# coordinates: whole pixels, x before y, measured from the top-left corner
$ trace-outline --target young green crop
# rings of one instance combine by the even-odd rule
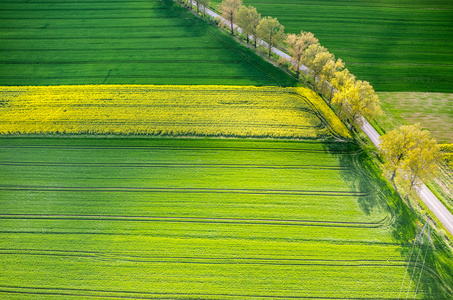
[[[0,227],[2,238],[0,242],[0,298],[19,294],[22,299],[80,296],[88,297],[242,299],[246,298],[293,297],[324,298],[396,298],[400,290],[415,233],[414,219],[374,172],[366,171],[367,158],[354,144],[327,142],[220,139],[120,138],[4,138],[0,140]],[[443,299],[451,292],[451,260],[441,243],[435,239],[436,251],[429,252],[417,297]],[[409,295],[413,297],[417,281],[406,278],[405,291],[412,284]]]
[[[369,81],[376,91],[399,92],[453,92],[453,74],[452,70],[453,60],[453,27],[451,20],[451,12],[453,8],[453,2],[449,0],[432,1],[420,0],[402,0],[397,2],[389,0],[369,1],[355,0],[323,1],[315,0],[287,0],[283,1],[265,0],[243,0],[244,4],[253,6],[264,16],[271,16],[278,19],[288,33],[298,33],[302,30],[312,32],[323,46],[345,62],[348,69],[361,80]],[[212,0],[213,7],[222,0]]]
[[[238,44],[230,37],[222,33],[206,22],[200,20],[171,0],[162,0],[115,2],[36,2],[29,3],[5,0],[0,11],[0,50],[2,54],[0,66],[0,85],[46,85],[83,84],[220,84],[293,86],[296,82],[293,78],[265,61],[245,47]]]

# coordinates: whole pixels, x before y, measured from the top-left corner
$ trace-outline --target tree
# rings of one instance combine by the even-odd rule
[[[301,34],[288,34],[285,41],[289,49],[290,54],[292,59],[293,65],[296,71],[296,75],[298,76],[300,72],[300,67],[302,63],[302,59],[305,51],[308,46],[318,43],[318,39],[314,37],[314,36],[311,32],[307,32],[301,31]]]
[[[344,68],[344,64],[341,59],[333,60],[328,59],[321,70],[320,75],[315,83],[316,88],[320,93],[324,94],[326,98],[331,99],[335,88],[331,83],[332,79],[334,79],[336,73],[340,70]]]
[[[409,150],[398,171],[398,181],[406,185],[407,186],[406,195],[406,199],[408,198],[412,188],[416,187],[419,188],[424,180],[429,180],[435,176],[438,169],[438,164],[441,160],[442,156],[440,151],[440,147],[435,140],[430,138],[428,131],[422,131],[421,136],[418,137],[417,145],[413,150]]]
[[[197,3],[203,7],[204,16],[205,14],[206,16],[206,8],[210,5],[210,1],[208,0],[198,0]]]
[[[246,34],[247,44],[249,41],[249,36],[252,35],[254,39],[255,45],[256,48],[256,38],[257,28],[260,22],[261,18],[261,14],[258,13],[255,7],[251,6],[245,7],[247,6],[241,6],[238,11],[236,19],[237,21],[237,25],[243,30],[243,34]]]
[[[309,70],[308,73],[313,79],[316,82],[317,77],[321,74],[325,64],[330,60],[334,60],[334,56],[324,47],[317,43],[311,45],[305,50],[302,61]]]
[[[347,85],[355,82],[355,76],[349,72],[350,71],[346,68],[345,68],[341,71],[339,71],[335,72],[334,77],[331,79],[331,83],[334,88],[338,91],[340,91],[343,87]]]
[[[388,132],[380,137],[380,152],[385,161],[383,166],[386,174],[393,183],[396,174],[403,160],[409,151],[415,148],[417,143],[417,137],[421,135],[421,129],[419,124],[414,125],[404,125],[397,129]]]
[[[377,95],[371,85],[366,81],[359,81],[350,82],[342,87],[334,96],[331,103],[339,107],[338,111],[339,117],[345,120],[350,119],[350,129],[353,130],[353,124],[362,125],[362,117],[370,119],[375,118],[373,117],[382,113]]]
[[[354,85],[356,80],[354,75],[350,73],[346,68],[341,71],[335,72],[334,76],[330,82],[333,89],[336,89],[336,93],[334,93],[331,99],[332,104],[336,105],[337,109],[337,115],[341,118],[344,109],[347,102],[347,91],[351,85]]]
[[[421,128],[420,123],[413,125],[404,125],[381,136],[380,151],[382,156],[385,160],[383,167],[386,175],[391,175],[391,180],[394,181],[396,175],[399,182],[407,186],[406,197],[407,199],[412,188],[421,186],[423,180],[427,180],[435,176],[438,165],[442,161],[442,156],[440,151],[440,147],[435,140],[431,138],[429,132]]]
[[[285,36],[284,31],[284,26],[279,23],[277,19],[268,16],[260,20],[260,22],[257,28],[257,36],[263,40],[268,43],[268,49],[269,51],[268,54],[270,58],[272,51],[272,47],[279,45],[283,41]]]
[[[236,16],[239,9],[242,5],[242,0],[224,0],[219,4],[219,9],[221,13],[223,18],[224,18],[230,22],[231,30],[231,34],[234,34],[234,27],[233,27]]]

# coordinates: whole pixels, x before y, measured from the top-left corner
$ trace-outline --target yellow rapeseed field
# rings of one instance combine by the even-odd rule
[[[182,86],[126,85],[74,85],[72,86],[40,86],[0,87],[0,134],[118,134],[123,135],[226,136],[249,137],[300,138],[319,138],[331,135],[333,130],[338,136],[349,137],[348,131],[319,96],[307,89],[300,88],[234,86]]]

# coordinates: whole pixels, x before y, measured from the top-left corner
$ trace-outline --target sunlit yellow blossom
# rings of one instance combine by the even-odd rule
[[[76,85],[72,86],[58,86],[38,87],[34,86],[14,87],[0,87],[1,100],[0,105],[0,134],[51,134],[55,133],[76,134],[163,135],[187,135],[288,138],[319,138],[331,135],[331,128],[343,123],[327,114],[328,106],[322,107],[321,102],[325,104],[317,95],[303,88],[261,87],[241,86],[169,86],[139,85]],[[337,135],[348,136],[347,131],[335,129]],[[328,126],[324,120],[334,124]]]

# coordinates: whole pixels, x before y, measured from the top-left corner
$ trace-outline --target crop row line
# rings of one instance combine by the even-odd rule
[[[132,48],[102,48],[102,52],[109,51],[143,51],[162,50],[169,51],[180,50],[186,52],[189,50],[222,50],[225,48],[219,47],[213,47],[207,46],[203,47],[195,46],[180,47],[174,46],[176,47],[167,47],[163,48],[159,47],[150,47],[142,48],[138,47]],[[0,52],[47,52],[51,51],[72,52],[97,51],[100,49],[92,48],[85,48],[81,49],[73,48],[60,49],[55,48],[39,49],[27,49],[13,48],[15,49],[7,48],[0,48]]]
[[[129,16],[125,17],[122,13],[121,16],[115,17],[112,16],[106,17],[99,16],[95,17],[88,17],[90,16],[82,17],[47,17],[40,17],[42,18],[36,17],[2,17],[2,20],[117,20],[138,19],[142,19],[146,20],[151,19],[163,19],[163,17],[161,16],[151,16],[153,15],[147,16]],[[165,19],[179,18],[179,16],[166,16]]]
[[[2,37],[2,40],[93,40],[93,39],[97,40],[101,39],[118,40],[129,40],[144,39],[175,38],[181,39],[184,38],[189,39],[193,39],[193,36],[181,35],[174,35],[170,36],[162,35],[130,36],[128,35],[124,36],[121,36],[115,35],[117,36],[77,36],[55,37],[36,37],[38,36],[20,37],[12,36]]]
[[[407,267],[407,262],[403,261],[392,261],[378,262],[370,261],[372,262],[364,261],[351,263],[347,261],[343,263],[330,263],[322,262],[318,263],[312,262],[280,262],[274,259],[259,261],[236,259],[231,259],[227,260],[223,259],[210,259],[198,258],[193,260],[189,260],[178,258],[130,258],[113,256],[111,257],[73,255],[37,253],[4,253],[0,252],[0,255],[17,255],[34,256],[67,257],[89,258],[101,261],[116,261],[140,263],[163,264],[184,264],[207,265],[257,265],[264,266],[262,265],[283,266],[310,266],[315,267],[319,266],[326,267],[342,267],[346,268],[353,267]]]
[[[336,150],[297,148],[299,149],[291,148],[273,148],[239,147],[194,147],[186,146],[182,147],[162,146],[93,146],[89,145],[83,146],[72,146],[66,145],[62,146],[56,145],[28,145],[26,146],[22,145],[18,146],[6,145],[1,145],[0,148],[11,149],[51,149],[74,150],[105,150],[109,151],[114,150],[146,150],[171,151],[207,151],[205,150],[214,151],[249,151],[256,152],[254,151],[267,152],[286,152],[293,153],[291,152],[316,153],[324,153],[328,154],[333,151],[336,154],[341,154],[352,155],[363,152],[359,149],[355,150]]]
[[[356,300],[375,300],[377,297],[350,297],[344,298],[320,296],[305,296],[283,295],[255,294],[209,293],[180,293],[150,292],[119,290],[93,289],[75,288],[31,286],[20,286],[0,285],[0,293],[21,294],[59,296],[99,297],[111,298],[134,299],[202,299],[208,297],[217,297],[218,299],[226,297],[254,298],[277,299],[311,299],[334,300],[341,300],[345,299]],[[379,299],[386,300],[394,300],[394,297],[379,297]]]
[[[103,63],[107,64],[118,63],[148,63],[157,64],[155,63],[163,64],[167,64],[165,63],[172,64],[176,63],[178,64],[185,63],[189,64],[190,63],[196,63],[194,64],[203,63],[214,63],[225,64],[223,63],[239,64],[243,61],[231,61],[209,60],[190,60],[186,59],[176,60],[166,60],[162,59],[160,60],[107,60],[75,61],[77,60],[69,61],[70,60],[64,61],[42,61],[44,60],[36,61],[16,61],[12,60],[8,61],[0,61],[0,64],[14,64],[18,65],[25,64],[41,64],[39,65],[48,64],[90,64],[94,63],[98,64]]]
[[[39,229],[34,229],[22,230],[18,229],[12,230],[0,230],[0,234],[18,236],[23,234],[30,235],[40,235],[49,236],[53,235],[68,236],[106,236],[110,237],[115,236],[119,237],[130,236],[142,237],[146,236],[154,238],[173,238],[177,237],[186,238],[193,238],[193,235],[188,236],[183,233],[177,234],[165,232],[161,233],[156,233],[155,231],[143,232],[144,231],[136,232],[129,230],[120,231],[116,230],[111,231],[94,229],[78,231],[74,229],[64,230],[57,231],[59,230],[52,228]],[[346,238],[347,239],[341,238],[336,239],[331,237],[316,238],[294,237],[289,237],[273,236],[272,240],[277,242],[282,241],[280,242],[315,243],[325,243],[337,245],[352,245],[387,246],[401,246],[401,243],[397,241],[393,242],[369,240]],[[213,240],[234,240],[257,241],[261,241],[270,239],[266,236],[262,237],[250,236],[239,236],[236,234],[225,234],[220,237],[218,236],[203,236],[202,239]],[[365,227],[362,229],[369,229],[371,228]]]
[[[39,30],[44,29],[47,31],[64,29],[67,30],[93,30],[93,26],[79,26],[81,27],[73,26],[55,26],[45,27],[39,26],[30,27],[18,26],[13,27],[9,26],[0,26],[0,30],[15,30],[19,29],[28,30]],[[158,29],[167,28],[173,28],[178,27],[176,28],[182,27],[182,25],[176,25],[147,25],[125,26],[96,26],[96,30],[101,29],[116,29],[139,28],[160,28]],[[194,25],[183,26],[185,27],[193,27]],[[103,50],[104,52],[104,47]]]
[[[349,196],[353,197],[370,195],[372,192],[335,191],[309,190],[277,190],[255,189],[226,189],[204,188],[169,188],[161,187],[163,188],[155,187],[70,187],[48,186],[0,186],[0,190],[7,191],[69,191],[92,192],[136,192],[161,193],[165,192],[174,193],[200,193],[223,194],[248,194],[271,195],[301,195],[324,196]]]
[[[268,219],[255,219],[233,218],[217,218],[195,217],[176,217],[154,216],[115,216],[107,215],[103,216],[95,215],[67,215],[31,214],[1,214],[0,219],[29,220],[57,220],[70,221],[74,220],[87,221],[112,221],[131,222],[135,221],[144,222],[178,222],[201,223],[230,223],[248,225],[286,225],[309,226],[336,227],[376,227],[381,226],[386,219],[384,219],[378,222],[347,222],[329,221],[307,220],[290,220]]]
[[[337,259],[303,258],[258,257],[214,257],[210,256],[208,257],[186,256],[153,256],[145,255],[140,251],[136,251],[133,253],[127,251],[125,252],[109,252],[93,251],[71,250],[46,249],[6,248],[0,248],[0,253],[3,254],[43,254],[54,255],[52,254],[61,255],[79,255],[82,257],[86,256],[91,257],[97,256],[102,257],[116,257],[137,258],[164,259],[211,260],[229,260],[240,261],[244,260],[246,261],[250,260],[265,261],[286,261],[291,262],[295,261],[320,262],[320,263],[327,262],[368,262],[372,263],[393,262],[400,263],[402,262],[407,264],[407,260],[391,259],[393,260],[383,259]]]
[[[0,161],[0,165],[7,166],[19,166],[24,167],[31,166],[54,167],[78,167],[82,166],[91,167],[108,167],[131,168],[181,168],[179,167],[188,168],[230,168],[234,169],[238,168],[255,169],[314,169],[337,170],[349,170],[354,168],[337,166],[313,165],[271,165],[249,164],[190,164],[156,163],[57,163],[53,162],[49,163],[37,162],[8,162]]]
[[[3,0],[3,3],[25,4],[62,4],[62,1],[13,1]],[[89,1],[91,0],[85,1],[81,0],[83,1],[78,0],[77,3],[98,4],[119,3],[123,4],[126,2],[122,1],[115,1],[111,0],[101,1]],[[143,0],[128,0],[127,3],[145,3],[149,4],[151,2],[148,0],[149,1]]]
[[[235,76],[236,75],[191,75],[189,76],[173,74],[174,75],[145,74],[143,75],[139,74],[135,74],[133,75],[109,75],[109,78],[115,79],[138,78],[136,79],[147,78],[167,78],[188,79],[192,78],[201,79],[243,79],[243,77],[239,75]],[[19,77],[9,76],[1,76],[0,74],[0,79],[4,80],[7,79],[21,80],[29,78],[37,78],[56,79],[54,80],[63,79],[70,79],[74,80],[74,78],[85,79],[104,79],[106,76],[90,75],[79,75],[75,77],[73,76],[47,76],[27,75],[25,74]],[[263,77],[255,77],[258,78],[265,78]]]
[[[128,11],[141,11],[151,10],[141,7],[137,8],[129,7],[126,8],[122,7],[114,7],[96,8],[92,7],[88,8],[76,8],[72,7],[70,8],[44,8],[40,9],[32,8],[34,9],[26,8],[22,8],[24,9],[18,8],[2,8],[1,7],[0,12],[4,11],[7,12],[35,12],[58,11],[71,12],[80,11],[121,11],[121,12]],[[159,10],[166,10],[169,8],[162,6],[158,7],[152,7],[152,11]]]
[[[197,127],[219,128],[223,127],[230,128],[232,124],[238,125],[242,125],[242,123],[222,123],[214,124],[210,123],[184,122],[160,121],[122,121],[94,118],[81,121],[79,120],[62,119],[56,120],[52,119],[44,121],[39,120],[13,121],[0,121],[0,124],[32,124],[39,125],[49,123],[54,125],[58,124],[81,125],[90,125],[100,123],[98,126],[104,125],[105,126],[121,125],[125,126],[129,125],[168,125],[173,127],[177,126],[190,127],[190,126]],[[317,128],[320,129],[323,124],[310,126],[300,125],[294,125],[288,124],[284,126],[279,125],[281,124],[251,123],[246,126],[251,129],[256,127],[261,128],[278,128],[307,129]],[[102,128],[98,128],[96,129],[85,129],[92,131],[102,130]],[[161,129],[149,129],[152,131],[163,130]],[[213,135],[217,135],[217,133],[213,133]]]
[[[22,99],[18,95],[17,104],[12,104],[8,103],[8,108],[13,108],[18,110],[23,109],[23,110],[28,109],[23,106],[31,106],[35,107],[76,109],[79,108],[132,108],[138,107],[143,108],[166,109],[170,108],[200,108],[204,109],[225,108],[225,105],[232,105],[239,106],[243,109],[263,109],[286,110],[290,109],[297,110],[291,106],[275,105],[267,105],[259,106],[254,103],[250,104],[246,103],[223,103],[221,102],[217,104],[168,104],[169,105],[162,104],[142,102],[137,103],[137,99],[127,98],[122,99],[123,103],[111,103],[108,101],[113,101],[112,99],[102,98],[98,98],[95,100],[104,101],[100,103],[90,103],[88,102],[84,103],[62,104],[57,102],[58,100],[51,100],[34,105],[32,100]],[[294,126],[309,127],[313,127],[313,125],[303,125],[283,124],[280,126],[290,127]],[[313,110],[306,108],[296,108],[300,111],[313,114]],[[228,120],[228,122],[240,124],[243,123],[240,121]],[[117,117],[112,120],[118,121],[123,119]],[[176,124],[186,124],[186,122],[180,121]],[[199,93],[198,95],[206,96],[207,93]],[[11,121],[0,120],[0,122],[13,122]],[[200,122],[191,122],[194,124],[198,124]],[[24,120],[20,122],[25,122],[29,120]],[[252,125],[261,123],[251,123]],[[171,121],[163,121],[167,123]],[[134,123],[131,120],[130,123]]]

